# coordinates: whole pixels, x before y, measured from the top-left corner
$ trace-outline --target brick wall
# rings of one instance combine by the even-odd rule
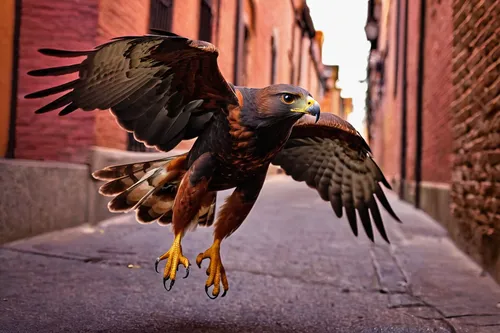
[[[138,35],[142,35],[148,32],[149,24],[149,20],[150,0],[138,0],[134,1],[126,0],[100,0],[99,3],[97,44],[102,44],[117,36]],[[114,117],[110,112],[104,111],[95,112],[95,134],[96,138],[94,143],[98,146],[120,149],[125,149],[127,145],[127,133],[119,127]]]
[[[21,49],[19,99],[16,133],[17,137],[16,157],[20,158],[68,161],[81,163],[86,161],[89,147],[93,145],[122,149],[126,148],[127,136],[109,112],[76,112],[68,116],[59,118],[56,112],[34,117],[33,111],[48,101],[26,100],[22,97],[27,93],[48,87],[46,79],[28,77],[25,73],[31,69],[56,66],[66,64],[67,60],[40,56],[35,50],[42,47],[52,47],[70,49],[89,49],[116,36],[144,34],[148,31],[150,0],[74,0],[55,2],[47,0],[40,1],[24,0],[21,36]],[[277,46],[277,83],[290,83],[292,71],[291,59],[297,60],[302,53],[300,84],[316,96],[319,91],[319,81],[310,53],[311,39],[306,35],[302,35],[298,27],[292,2],[284,0],[276,1],[272,11],[263,1],[243,0],[246,17],[250,16],[253,25],[250,45],[248,86],[261,87],[271,84],[271,37],[275,38]],[[229,82],[234,80],[237,0],[217,0],[212,2],[213,24],[213,41],[220,50],[219,65],[223,74]],[[192,38],[198,38],[200,14],[200,0],[178,0],[173,2],[173,32]],[[296,0],[294,9],[299,10],[305,3],[301,0]],[[53,78],[51,86],[63,82],[58,78]],[[299,74],[295,63],[295,77]],[[62,78],[64,82],[72,78]]]
[[[289,1],[276,1],[273,5],[273,10],[269,10],[269,5],[261,1],[255,1],[254,5],[256,13],[256,31],[252,56],[253,68],[253,74],[249,81],[249,85],[255,87],[263,87],[271,84],[271,38],[274,32],[276,38],[277,46],[277,82],[286,83],[290,83],[290,69],[288,55],[292,45],[292,29],[294,22],[294,16],[293,9]]]
[[[411,181],[415,180],[416,139],[416,117],[417,111],[416,107],[418,78],[418,63],[419,59],[418,55],[420,35],[420,1],[409,0],[408,3],[408,29],[407,60],[407,131],[406,162],[406,180]],[[401,94],[404,92],[401,88]],[[432,59],[428,59],[429,61],[433,61]],[[404,4],[403,7],[403,13],[404,11]]]
[[[188,38],[194,39],[198,39],[199,28],[200,6],[200,0],[173,0],[173,11],[172,32],[183,35]],[[215,1],[213,1],[214,5],[215,8]]]
[[[422,179],[426,184],[422,188],[422,208],[439,219],[448,229],[452,237],[459,246],[478,261],[500,281],[500,158],[500,50],[498,22],[500,18],[500,2],[492,0],[427,0],[424,60]],[[400,120],[402,89],[401,74],[403,45],[396,46],[396,2],[385,0],[384,5],[391,5],[387,30],[388,47],[385,63],[385,93],[380,105],[375,111],[372,129],[374,137],[372,143],[375,156],[387,176],[398,178],[400,161]],[[417,79],[420,1],[409,1],[407,71],[408,69],[407,181],[411,184],[414,179]],[[400,55],[398,76],[396,74],[395,57],[396,49]],[[403,37],[404,17],[401,17],[401,42]],[[397,92],[394,96],[394,79],[398,77]],[[435,183],[449,183],[451,188],[439,185]],[[405,1],[401,2],[403,14]]]
[[[451,192],[452,202],[451,208],[456,226],[454,236],[464,249],[483,264],[500,282],[500,212],[499,208],[500,188],[500,54],[500,44],[498,38],[498,23],[500,19],[500,4],[493,0],[453,0],[453,74],[454,100],[451,107],[453,142],[453,183]]]
[[[401,70],[402,54],[403,46],[401,42],[398,44],[396,40],[397,18],[397,8],[394,1],[384,1],[383,6],[390,6],[389,11],[387,25],[384,29],[387,33],[387,42],[380,45],[383,49],[387,45],[389,46],[386,51],[384,80],[385,80],[384,94],[379,106],[374,112],[374,122],[372,126],[372,130],[373,138],[370,144],[372,148],[375,158],[389,181],[400,178],[401,116],[401,95],[402,97]],[[399,22],[401,39],[402,38],[404,25],[402,18]],[[399,71],[396,71],[396,57],[399,57]],[[395,93],[395,85],[397,85],[397,93]]]
[[[422,167],[422,180],[426,181],[447,183],[451,182],[451,158],[452,144],[450,106],[453,100],[453,88],[451,76],[452,60],[452,37],[453,31],[452,8],[452,0],[428,0],[426,18],[425,64],[424,75],[423,128]]]
[[[95,47],[98,5],[96,0],[70,0],[62,1],[40,0],[23,0],[20,37],[19,81],[18,92],[18,105],[16,119],[16,140],[15,157],[25,159],[66,161],[71,162],[82,163],[86,161],[89,147],[94,143],[94,133],[95,113],[89,112],[76,112],[70,116],[58,117],[57,112],[53,112],[41,115],[35,115],[34,111],[52,99],[36,100],[27,100],[22,97],[26,94],[75,79],[68,76],[62,78],[56,77],[50,78],[50,82],[45,78],[29,77],[26,73],[30,70],[41,68],[59,66],[74,63],[74,59],[69,60],[65,59],[42,56],[36,50],[40,48],[89,49]]]
[[[260,87],[269,85],[271,81],[271,38],[274,34],[277,45],[277,82],[290,83],[292,66],[290,58],[294,59],[295,71],[295,76],[298,76],[298,63],[300,51],[300,30],[295,21],[294,9],[290,1],[280,0],[273,3],[273,10],[269,10],[268,4],[261,1],[243,0],[243,18],[250,27],[251,32],[248,59],[248,70],[249,76],[247,86]],[[228,81],[234,81],[234,64],[236,48],[235,44],[236,38],[236,22],[237,0],[218,0],[212,2],[214,31],[213,40],[220,52],[218,63],[222,73]],[[199,5],[199,0],[188,0],[186,1],[174,1],[173,32],[192,38],[198,38]],[[306,88],[310,88],[315,91],[319,90],[317,74],[313,67],[309,50],[310,44],[310,38],[305,36],[302,45],[302,61],[301,84]],[[220,12],[217,16],[217,1],[220,1]],[[295,1],[297,8],[302,5],[302,1]],[[189,12],[189,19],[185,14]]]
[[[450,105],[453,97],[452,92],[451,68],[452,52],[451,44],[453,24],[452,19],[452,0],[427,0],[426,21],[426,31],[424,55],[424,69],[422,129],[423,140],[422,155],[422,181],[449,183],[451,178],[451,132]],[[385,75],[384,96],[379,106],[375,111],[375,119],[372,128],[374,137],[373,142],[374,153],[382,168],[389,178],[400,179],[401,143],[401,120],[403,88],[402,75],[405,1],[401,0],[400,25],[400,43],[396,42],[397,7],[395,1],[385,1],[384,6],[390,5],[387,24],[382,30],[387,34],[379,42],[379,49],[387,53],[385,60]],[[415,180],[417,92],[418,86],[418,51],[420,36],[420,1],[409,1],[408,16],[407,73],[407,110],[406,179],[409,183]],[[398,74],[396,72],[396,55],[399,56]],[[395,94],[395,83],[397,86]]]
[[[294,75],[298,76],[300,49],[300,41],[301,33],[295,21],[294,9],[290,1],[281,0],[273,3],[273,10],[269,10],[268,4],[261,1],[243,0],[244,15],[251,29],[250,44],[248,58],[249,77],[247,85],[253,87],[263,87],[271,84],[271,39],[274,34],[277,45],[277,83],[290,83],[292,67],[296,68]],[[229,0],[221,0],[220,27],[219,33],[215,40],[219,40],[216,46],[220,49],[219,64],[222,72],[228,80],[232,81],[234,76],[235,29],[236,7],[237,1]],[[318,80],[317,73],[312,68],[309,49],[310,43],[310,37],[304,36],[302,46],[302,67],[300,84],[306,88],[318,91]],[[294,59],[294,66],[290,63],[290,59]],[[302,5],[299,0],[296,5]]]
[[[0,54],[0,157],[4,157],[7,151],[9,136],[9,130],[11,106],[11,89],[12,75],[13,53],[14,22],[15,14],[15,4],[14,0],[5,0],[0,3],[0,46],[2,50]]]

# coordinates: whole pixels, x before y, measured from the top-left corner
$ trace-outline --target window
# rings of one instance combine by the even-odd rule
[[[237,0],[236,23],[236,39],[235,43],[236,47],[234,66],[234,84],[238,86],[243,86],[248,85],[250,72],[252,69],[252,39],[255,32],[255,14],[254,5],[252,0]]]
[[[200,0],[200,16],[199,35],[199,39],[205,41],[212,42],[212,1],[210,0]]]
[[[277,51],[276,40],[274,36],[272,36],[271,39],[271,84],[275,84],[277,80]]]
[[[172,27],[173,10],[173,0],[151,0],[150,13],[150,28],[163,30],[166,31],[171,31]]]
[[[248,65],[250,53],[250,32],[249,27],[245,24],[244,31],[244,38],[242,55],[241,70],[241,77],[239,85],[243,86],[248,85]]]

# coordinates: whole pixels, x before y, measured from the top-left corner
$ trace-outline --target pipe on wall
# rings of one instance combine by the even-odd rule
[[[401,143],[400,176],[401,180],[400,181],[399,194],[400,198],[404,199],[405,189],[406,176],[407,144],[407,70],[408,36],[408,11],[409,1],[405,0],[404,30],[403,38],[402,81],[402,93],[401,126]]]
[[[243,0],[237,0],[236,21],[235,47],[236,51],[235,54],[233,83],[236,87],[240,84],[240,80],[241,64],[243,50],[244,36],[244,31],[243,12],[244,8],[243,4]]]
[[[415,207],[420,209],[420,193],[421,195],[420,187],[422,176],[422,160],[423,132],[422,128],[423,108],[423,96],[425,80],[424,82],[424,68],[426,24],[426,0],[421,0],[420,7],[420,22],[418,58],[417,90],[416,105],[416,145],[415,168]]]
[[[18,85],[19,58],[20,40],[21,17],[22,13],[22,0],[15,0],[15,14],[13,42],[12,74],[11,76],[12,82],[11,87],[10,108],[9,131],[8,141],[7,145],[6,158],[15,158],[16,134],[17,103]]]

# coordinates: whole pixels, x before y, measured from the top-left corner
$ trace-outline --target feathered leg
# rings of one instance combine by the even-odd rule
[[[220,245],[222,240],[232,234],[243,222],[251,210],[259,194],[265,179],[265,173],[258,178],[249,182],[239,185],[227,199],[221,210],[215,224],[214,237],[214,241],[211,247],[204,252],[199,254],[196,259],[197,264],[201,269],[201,264],[204,259],[211,259],[206,272],[208,276],[205,287],[208,297],[213,299],[217,298],[220,292],[221,282],[224,290],[222,297],[226,295],[229,287],[224,267],[222,264],[220,253]],[[211,285],[215,286],[212,292],[213,298],[208,294],[208,290]]]
[[[173,218],[172,222],[174,235],[174,240],[170,249],[156,260],[155,269],[161,260],[167,260],[163,276],[163,283],[168,292],[175,283],[176,273],[180,263],[186,267],[186,278],[189,273],[189,261],[182,253],[181,241],[187,228],[193,223],[198,223],[197,215],[207,192],[208,186],[214,170],[214,162],[212,156],[208,153],[199,157],[188,170],[182,179],[173,206]],[[166,281],[171,280],[169,287],[167,289],[166,282]]]

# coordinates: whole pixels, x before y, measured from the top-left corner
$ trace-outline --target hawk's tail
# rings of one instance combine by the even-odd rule
[[[108,209],[112,212],[127,212],[135,208],[138,222],[149,223],[156,220],[161,224],[167,224],[171,223],[174,202],[178,187],[187,169],[187,155],[183,154],[152,161],[122,165],[110,166],[93,173],[93,177],[100,180],[107,180],[108,182],[100,187],[99,191],[102,195],[115,197],[108,204]],[[194,225],[211,225],[215,214],[215,193],[208,193],[200,210],[193,220]]]

